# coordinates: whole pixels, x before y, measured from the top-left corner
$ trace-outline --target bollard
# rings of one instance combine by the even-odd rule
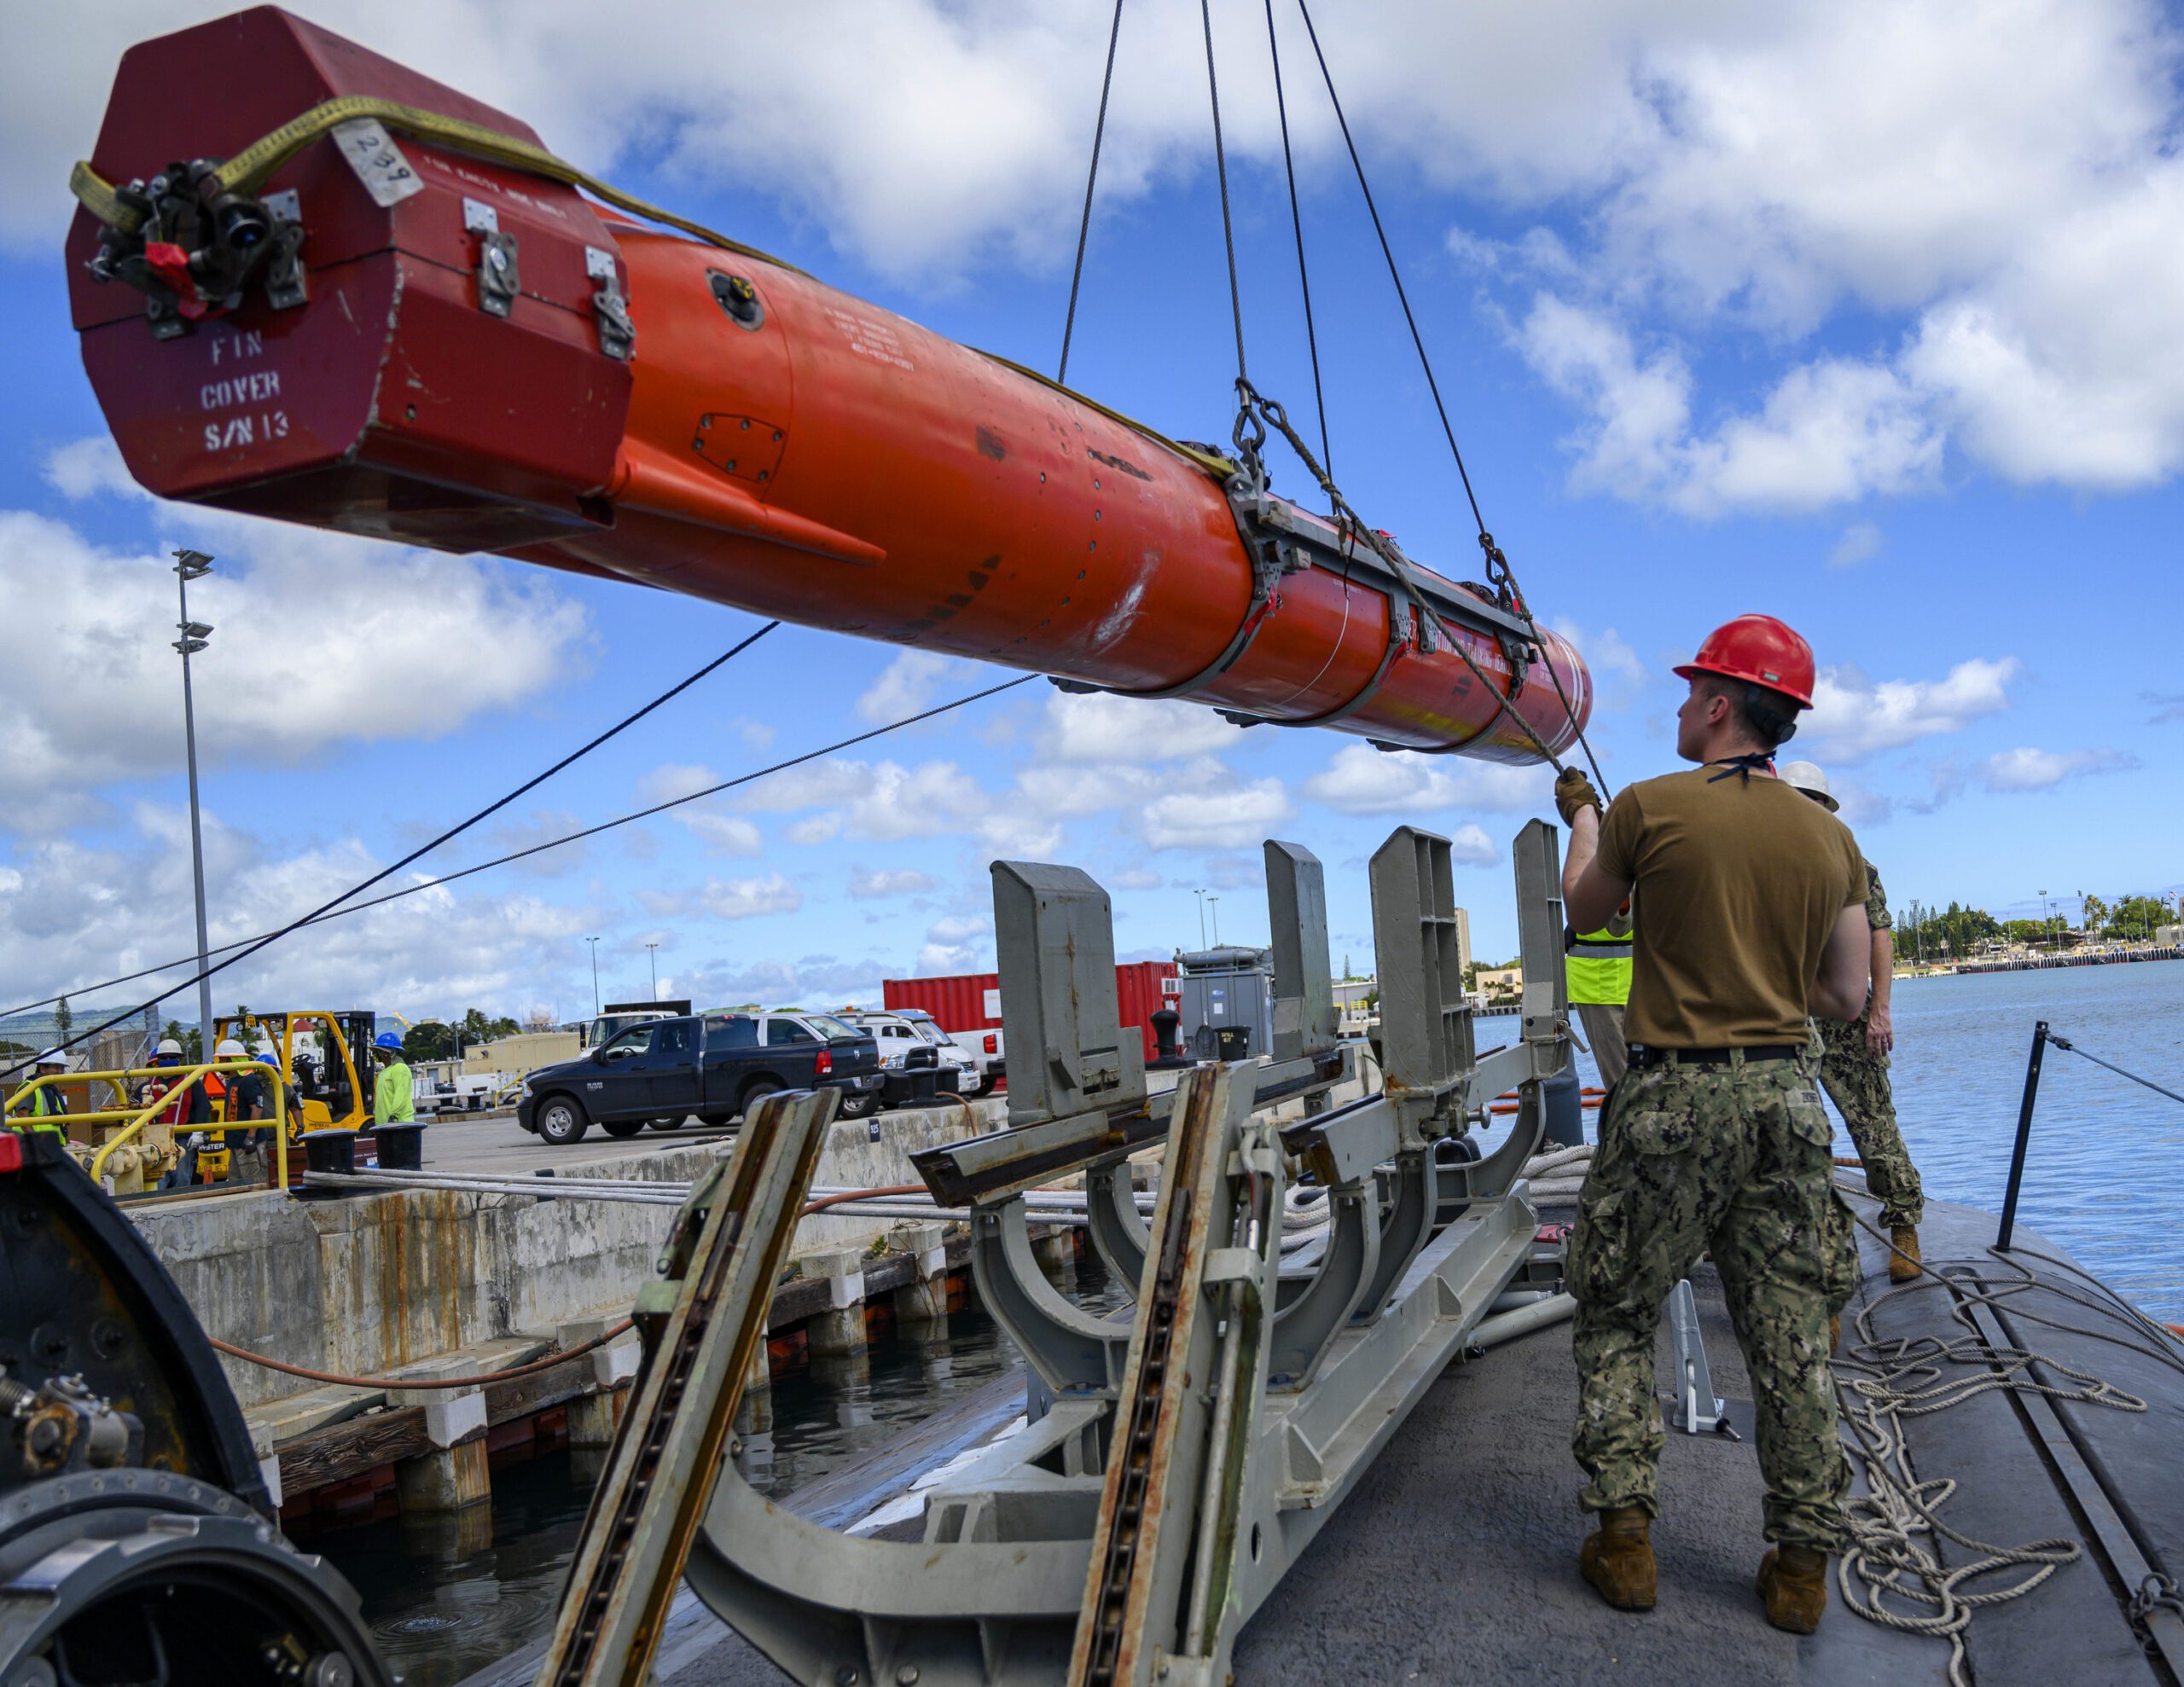
[[[828,1309],[810,1318],[805,1326],[809,1353],[815,1358],[840,1358],[864,1352],[868,1345],[863,1317],[864,1286],[861,1253],[852,1248],[817,1252],[795,1262],[799,1278],[825,1279],[828,1284]]]
[[[385,1170],[421,1171],[421,1139],[426,1126],[418,1122],[391,1122],[375,1127],[370,1134],[376,1147],[379,1168]]]

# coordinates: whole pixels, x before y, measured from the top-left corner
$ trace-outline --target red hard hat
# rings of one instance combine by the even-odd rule
[[[1780,692],[1807,708],[1812,704],[1815,670],[1812,649],[1804,638],[1779,618],[1756,613],[1740,616],[1719,626],[1706,636],[1693,661],[1672,670],[1680,677],[1689,679],[1703,672],[1754,683]]]

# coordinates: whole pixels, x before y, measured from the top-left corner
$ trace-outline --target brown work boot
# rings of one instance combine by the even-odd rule
[[[1757,1577],[1757,1590],[1764,1603],[1767,1618],[1773,1626],[1794,1633],[1809,1635],[1816,1629],[1827,1603],[1827,1555],[1810,1547],[1786,1545],[1769,1549],[1763,1557]]]
[[[1649,1539],[1650,1516],[1642,1506],[1607,1509],[1598,1514],[1599,1528],[1584,1540],[1580,1555],[1581,1573],[1608,1603],[1618,1609],[1635,1611],[1651,1610],[1656,1603],[1656,1565]]]
[[[1896,1226],[1891,1232],[1892,1251],[1889,1261],[1889,1277],[1892,1283],[1902,1284],[1915,1281],[1921,1275],[1920,1241],[1916,1227],[1910,1226]]]
[[[1829,1352],[1833,1354],[1839,1351],[1841,1335],[1841,1321],[1839,1314],[1832,1314],[1829,1322]]]

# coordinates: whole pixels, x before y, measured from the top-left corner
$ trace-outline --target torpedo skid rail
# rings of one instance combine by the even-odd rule
[[[485,551],[668,588],[799,623],[1043,672],[1072,687],[1197,699],[1249,722],[1338,726],[1385,744],[1528,763],[1575,741],[1592,701],[1583,659],[1512,597],[1455,584],[1269,493],[1252,461],[1173,443],[1000,359],[968,349],[731,242],[661,232],[598,207],[516,119],[275,9],[249,10],[136,46],[123,60],[67,243],[72,307],[90,378],[131,473],[158,495],[452,551]]]
[[[586,1528],[539,1687],[642,1682],[678,1573],[711,1608],[799,1683],[1223,1687],[1234,1639],[1505,1291],[1560,1276],[1519,1174],[1542,1133],[1542,1084],[1568,1062],[1555,830],[1533,821],[1514,845],[1527,994],[1519,1041],[1478,1058],[1458,973],[1448,840],[1401,828],[1371,861],[1385,1087],[1334,1106],[1328,1093],[1356,1075],[1356,1046],[1337,1042],[1320,862],[1293,844],[1264,846],[1275,949],[1275,1034],[1270,1060],[1192,1068],[1169,1094],[1147,1095],[1138,1035],[1118,1027],[1107,896],[1077,868],[1002,861],[993,868],[1004,1019],[1012,1047],[1044,1051],[1012,1074],[1010,1128],[915,1157],[937,1199],[972,1207],[973,1267],[981,1300],[1028,1359],[1031,1419],[928,1493],[921,1541],[834,1533],[764,1499],[718,1452],[765,1305],[758,1286],[795,1226],[824,1097],[780,1096],[764,1104],[723,1179],[694,1194],[659,1284],[638,1302],[665,1315]],[[1034,1185],[1083,1174],[1095,1246],[1136,1301],[1127,1316],[1094,1318],[1050,1286],[1031,1254],[1024,1195]],[[1330,1214],[1323,1239],[1282,1254],[1285,1190],[1315,1186]],[[1482,1157],[1472,1133],[1490,1100],[1513,1086],[1523,1099],[1511,1134]],[[1130,1158],[1161,1149],[1158,1200],[1148,1226],[1133,1198]]]

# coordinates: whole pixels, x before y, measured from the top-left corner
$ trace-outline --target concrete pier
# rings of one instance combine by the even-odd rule
[[[826,1307],[810,1317],[804,1325],[809,1351],[814,1359],[844,1358],[865,1352],[868,1343],[864,1312],[865,1283],[862,1269],[863,1254],[853,1249],[830,1249],[805,1255],[795,1262],[797,1277],[826,1284]]]

